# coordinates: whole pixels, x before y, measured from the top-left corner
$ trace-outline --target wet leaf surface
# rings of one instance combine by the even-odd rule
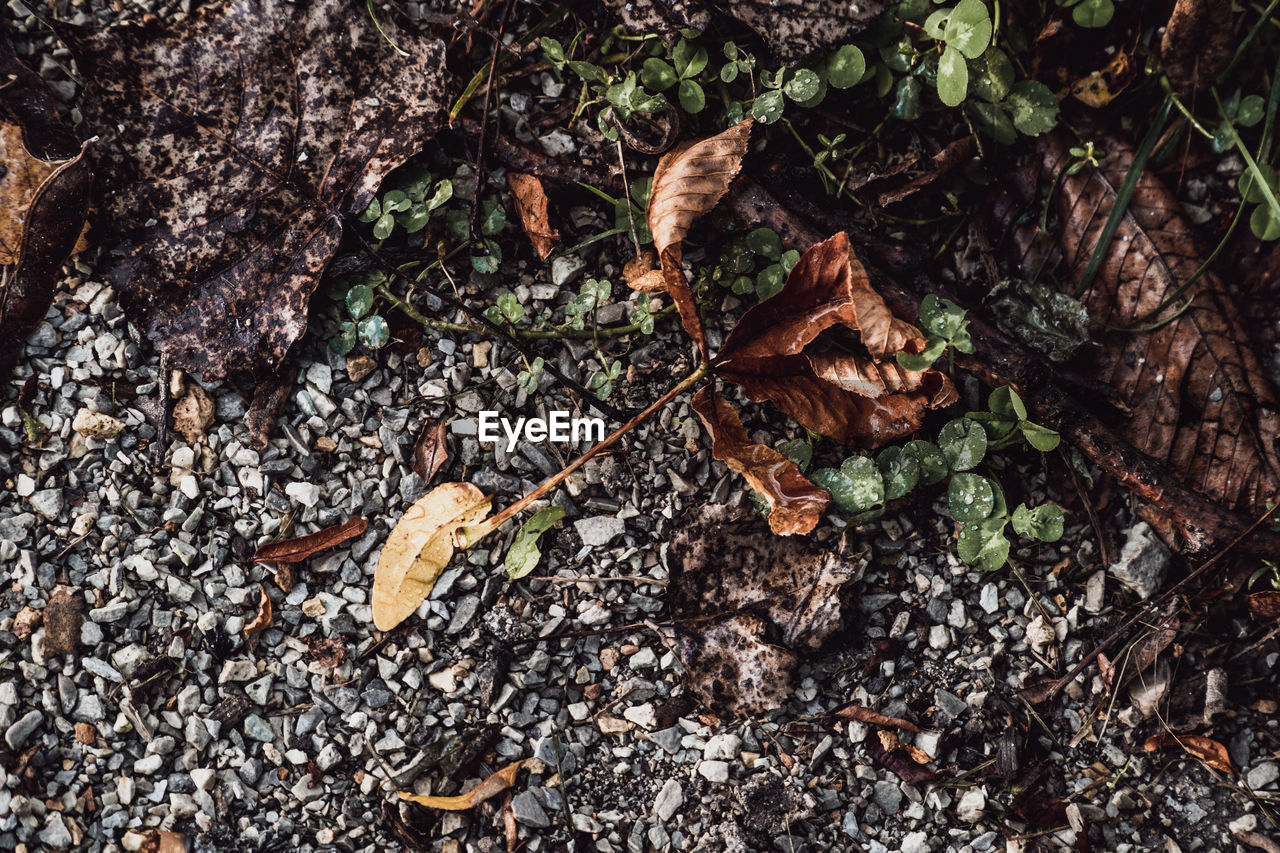
[[[102,241],[113,251],[101,274],[120,294],[127,309],[172,364],[216,379],[230,372],[273,370],[306,328],[309,299],[342,234],[344,216],[364,210],[385,174],[422,148],[438,127],[444,99],[444,45],[398,30],[392,18],[382,21],[385,39],[372,17],[339,0],[301,6],[272,0],[230,0],[169,27],[158,22],[93,31],[63,30],[88,86],[83,111],[89,129],[100,137],[93,150]]]
[[[368,528],[368,521],[360,516],[336,525],[332,525],[310,534],[264,545],[256,550],[253,556],[253,562],[267,562],[296,563],[307,559],[316,554],[340,545],[363,534]]]
[[[687,514],[666,555],[671,573],[668,602],[677,621],[677,641],[689,688],[716,714],[753,714],[775,709],[790,696],[792,674],[800,653],[817,650],[841,625],[840,587],[854,577],[854,566],[800,538],[772,536],[762,518],[723,506],[709,505]]]
[[[0,202],[0,262],[8,267],[0,281],[0,337],[7,343],[0,347],[0,382],[9,377],[19,352],[19,345],[45,315],[53,297],[55,279],[64,260],[72,253],[87,215],[91,181],[89,164],[74,136],[59,118],[56,102],[40,77],[18,60],[7,33],[0,33],[0,84],[0,112]]]
[[[1280,488],[1280,464],[1275,443],[1280,431],[1280,401],[1262,369],[1223,281],[1210,269],[1193,282],[1181,299],[1195,297],[1187,311],[1169,320],[1182,300],[1158,310],[1198,270],[1204,257],[1176,199],[1155,175],[1144,171],[1096,276],[1081,298],[1090,315],[1096,350],[1073,361],[1072,369],[1110,388],[1126,414],[1116,425],[1121,435],[1149,456],[1166,464],[1190,487],[1234,509],[1260,515]],[[1068,292],[1082,279],[1133,156],[1131,147],[1115,136],[1096,137],[1105,155],[1097,168],[1062,179],[1052,199],[1061,221],[1055,229],[1062,258],[1058,274]],[[1056,133],[1044,139],[1035,161],[1021,177],[1023,197],[1031,198],[1036,180],[1045,188],[1070,165],[1069,141]],[[1016,251],[1026,273],[1043,258],[1044,236],[1028,228],[1014,230]],[[1150,329],[1161,318],[1169,321]]]
[[[714,136],[678,145],[660,159],[654,173],[648,212],[648,222],[656,251],[661,255],[665,249],[682,245],[694,221],[712,210],[728,191],[730,183],[740,170],[750,137],[753,121],[748,119]]]

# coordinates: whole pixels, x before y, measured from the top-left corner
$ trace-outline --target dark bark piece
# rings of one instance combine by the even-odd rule
[[[1161,39],[1160,54],[1167,76],[1179,93],[1186,97],[1192,97],[1199,91],[1205,91],[1231,59],[1236,45],[1231,0],[1177,0]]]
[[[361,4],[341,0],[289,3],[278,0],[229,0],[168,29],[159,23],[64,34],[89,85],[83,111],[89,128],[100,137],[93,156],[105,192],[98,197],[104,243],[114,251],[102,276],[120,292],[123,303],[173,365],[216,379],[232,372],[273,370],[306,328],[309,299],[341,236],[344,216],[364,210],[385,175],[420,149],[438,127],[445,97],[443,44],[400,31],[384,19],[385,39]],[[409,53],[399,56],[389,40]]]
[[[689,686],[715,713],[740,714],[762,713],[777,707],[789,696],[797,652],[814,651],[841,626],[840,586],[854,577],[854,567],[837,556],[821,551],[801,538],[772,536],[762,519],[722,506],[705,506],[689,514],[671,543],[667,557],[671,573],[668,604],[677,620],[677,639]]]
[[[1166,464],[1191,488],[1227,506],[1251,514],[1261,514],[1280,491],[1280,463],[1275,442],[1280,432],[1280,400],[1264,373],[1222,280],[1210,270],[1193,283],[1183,298],[1195,297],[1189,311],[1152,331],[1122,331],[1125,326],[1151,324],[1146,317],[1196,272],[1204,258],[1176,199],[1152,173],[1144,171],[1096,277],[1081,299],[1088,308],[1098,349],[1087,362],[1077,358],[1072,368],[1109,386],[1130,415],[1117,428],[1137,449]],[[1107,154],[1099,167],[1062,180],[1054,196],[1061,221],[1057,231],[1062,257],[1062,276],[1068,290],[1081,280],[1133,156],[1131,147],[1117,137],[1097,136]],[[1029,200],[1038,183],[1047,188],[1070,163],[1070,140],[1056,134],[1045,138],[1020,187]],[[1017,251],[1023,259],[1031,256],[1038,234],[1024,227],[1015,231]]]
[[[19,344],[41,320],[51,304],[57,272],[75,246],[88,212],[91,178],[88,162],[70,130],[63,124],[58,114],[56,102],[40,77],[19,61],[6,32],[0,32],[0,107],[4,114],[3,120],[20,126],[22,140],[12,139],[14,150],[6,152],[2,181],[17,179],[19,162],[34,158],[48,163],[49,170],[31,193],[23,193],[26,208],[19,233],[13,235],[6,252],[14,262],[0,278],[0,338],[7,342],[0,349],[0,382],[9,378],[20,349]]]

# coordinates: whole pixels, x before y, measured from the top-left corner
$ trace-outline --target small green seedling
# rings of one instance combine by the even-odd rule
[[[537,511],[524,524],[517,533],[505,557],[504,564],[509,580],[514,581],[524,577],[531,573],[541,559],[539,544],[540,536],[565,516],[565,509],[560,506],[550,506]]]
[[[899,352],[896,357],[898,364],[907,370],[920,371],[930,368],[948,347],[963,353],[973,353],[974,349],[969,333],[964,309],[947,299],[929,293],[921,302],[919,315],[921,327],[927,333],[926,346],[918,353]]]

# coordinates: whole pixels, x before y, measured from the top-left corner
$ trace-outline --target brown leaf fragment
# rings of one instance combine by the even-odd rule
[[[1230,61],[1236,45],[1232,4],[1229,0],[1177,0],[1161,39],[1160,53],[1166,75],[1181,95],[1191,97],[1207,88]]]
[[[1187,487],[1231,508],[1257,517],[1280,490],[1280,457],[1275,443],[1280,431],[1280,400],[1260,364],[1222,279],[1210,268],[1170,305],[1160,308],[1198,271],[1204,256],[1177,200],[1152,172],[1143,172],[1097,273],[1082,296],[1097,346],[1074,360],[1073,371],[1109,388],[1125,417],[1116,425],[1122,437],[1153,459],[1168,466]],[[1071,140],[1057,133],[1043,137],[1035,162],[1017,179],[1024,201],[1035,198],[1036,189],[1058,184],[1053,199],[1060,220],[1054,231],[1062,258],[1055,275],[1066,291],[1073,291],[1087,269],[1119,188],[1133,161],[1133,149],[1121,139],[1098,130],[1090,135],[1105,153],[1099,167],[1061,178],[1071,161]],[[1048,237],[1030,228],[1013,229],[1021,271],[1026,275]],[[1190,299],[1190,308],[1173,316]]]
[[[505,797],[502,810],[503,814],[504,831],[507,853],[515,853],[519,847],[519,832],[512,804],[513,798],[512,792],[508,791]]]
[[[662,291],[666,289],[666,282],[661,270],[656,267],[657,261],[656,253],[651,249],[646,248],[641,254],[629,260],[624,266],[623,275],[624,281],[629,288],[642,292]]]
[[[440,125],[446,87],[443,43],[400,28],[394,17],[354,14],[345,0],[300,4],[278,0],[227,0],[169,25],[153,19],[144,25],[89,29],[59,28],[87,84],[83,108],[86,130],[99,136],[93,149],[102,240],[110,253],[101,274],[120,294],[126,309],[173,364],[215,380],[230,372],[258,373],[275,369],[306,327],[309,300],[343,233],[344,217],[364,211],[384,177],[425,145]]]
[[[844,231],[807,250],[788,276],[781,293],[747,310],[726,340],[713,365],[716,374],[740,385],[753,401],[768,400],[806,427],[843,443],[875,446],[907,436],[921,427],[925,410],[947,406],[957,398],[951,380],[939,370],[905,371],[895,362],[898,351],[919,352],[925,341],[919,330],[895,316],[872,285],[865,269],[855,255]],[[853,334],[860,350],[807,352],[806,348],[827,330]]]
[[[265,630],[270,626],[273,616],[273,608],[271,600],[264,585],[260,589],[260,593],[257,613],[254,618],[244,626],[244,633],[246,637],[253,636]]]
[[[712,438],[712,455],[743,476],[751,487],[763,496],[770,506],[769,524],[774,534],[785,535],[809,533],[815,528],[830,500],[829,494],[806,479],[795,464],[773,448],[752,442],[732,405],[714,393],[710,387],[703,387],[692,397],[691,405]]]
[[[517,774],[524,762],[516,761],[495,772],[465,793],[457,796],[425,796],[398,791],[398,796],[405,800],[421,805],[442,810],[457,811],[470,809],[510,788],[515,782]]]
[[[880,731],[875,738],[866,738],[863,742],[869,756],[874,763],[890,771],[909,784],[920,784],[938,779],[937,773],[916,762],[910,753],[901,747],[892,732]]]
[[[57,102],[40,76],[19,61],[6,31],[0,34],[0,140],[0,263],[8,267],[0,278],[0,340],[0,382],[8,379],[26,336],[40,322],[52,301],[56,278],[63,261],[73,252],[87,214],[91,181],[88,161],[75,137],[60,119]]]
[[[272,375],[258,384],[254,390],[246,417],[246,421],[250,434],[250,447],[261,452],[268,447],[271,433],[284,410],[289,398],[290,383],[280,376]]]
[[[1238,829],[1233,832],[1234,838],[1243,844],[1247,844],[1266,853],[1280,853],[1280,844],[1268,837],[1256,831]]]
[[[648,211],[648,222],[654,241],[654,247],[661,258],[666,249],[681,246],[694,221],[711,210],[726,193],[733,178],[737,175],[746,152],[753,121],[748,119],[716,135],[699,141],[684,143],[674,148],[661,158],[655,170]]]
[[[362,517],[356,517],[309,534],[263,545],[254,552],[253,562],[297,563],[307,559],[316,554],[336,547],[365,533],[368,528],[368,521]]]
[[[335,669],[341,666],[347,659],[349,653],[346,645],[340,637],[324,638],[313,635],[307,638],[308,650],[314,661],[324,668]]]
[[[913,722],[900,718],[886,715],[860,705],[852,704],[840,708],[833,712],[837,716],[865,723],[899,729],[919,734],[920,730]]]
[[[1150,737],[1144,744],[1144,750],[1148,752],[1175,747],[1179,747],[1214,770],[1230,775],[1235,775],[1235,770],[1226,747],[1218,741],[1200,735],[1177,735],[1170,731]]]
[[[675,304],[683,326],[695,343],[702,363],[709,361],[709,347],[704,325],[702,321],[697,300],[693,295],[683,269],[679,247],[664,249],[661,255],[661,273],[665,287]]]
[[[428,484],[448,457],[448,449],[446,437],[446,421],[442,419],[429,420],[424,424],[413,449],[413,471],[418,474],[424,484]]]
[[[532,175],[508,171],[507,179],[516,209],[524,229],[540,259],[544,262],[554,250],[560,236],[558,230],[551,225],[548,209],[548,199],[539,179]]]
[[[914,178],[899,188],[882,191],[877,198],[879,205],[883,207],[902,201],[930,185],[972,159],[976,152],[976,137],[969,135],[955,140],[945,146],[929,160],[929,166],[924,173]]]
[[[781,705],[791,694],[791,677],[800,653],[817,650],[841,625],[840,587],[854,576],[854,566],[798,537],[774,537],[759,516],[710,504],[686,515],[666,554],[671,577],[667,598],[676,622],[678,648],[688,687],[717,715],[764,713]]]
[[[43,613],[45,628],[44,650],[49,653],[72,655],[76,652],[80,643],[81,629],[84,618],[84,602],[82,597],[65,586],[59,586],[54,591]]]
[[[1270,590],[1265,590],[1247,594],[1247,605],[1250,612],[1255,618],[1268,621],[1280,619],[1280,591]]]
[[[186,384],[186,393],[173,408],[174,429],[181,435],[188,444],[194,447],[204,441],[205,434],[213,422],[215,414],[215,406],[213,400],[199,384],[189,379]]]

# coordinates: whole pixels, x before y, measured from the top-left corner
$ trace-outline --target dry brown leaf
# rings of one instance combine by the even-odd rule
[[[422,480],[424,484],[428,483],[448,458],[448,447],[446,437],[446,421],[441,419],[427,421],[423,426],[413,450],[413,470]]]
[[[624,266],[623,275],[626,285],[633,290],[644,292],[662,291],[666,289],[666,282],[661,270],[656,268],[657,258],[656,253],[651,249],[645,249],[642,253],[628,261]]]
[[[684,327],[697,346],[700,358],[703,363],[709,361],[709,345],[697,302],[684,274],[679,247],[663,249],[661,256],[661,272],[666,289],[674,302]]]
[[[841,717],[875,725],[900,729],[915,733],[920,731],[919,727],[907,720],[882,714],[866,707],[854,704],[845,706],[836,710],[834,714]]]
[[[1217,741],[1207,737],[1195,735],[1177,735],[1169,732],[1150,737],[1144,744],[1144,750],[1149,752],[1178,746],[1214,770],[1230,775],[1235,775],[1235,770],[1226,747]]]
[[[421,805],[442,810],[455,811],[467,810],[501,793],[511,787],[515,782],[517,774],[524,761],[518,761],[504,767],[492,774],[466,793],[455,796],[429,796],[398,792],[398,796],[405,800]]]
[[[40,627],[43,617],[42,612],[29,606],[24,606],[14,617],[10,630],[18,640],[24,640],[31,636]]]
[[[923,765],[928,763],[929,757],[915,747],[908,748],[900,743],[895,731],[879,730],[876,738],[866,738],[864,745],[873,762],[889,770],[909,784],[919,784],[937,779],[937,774]],[[924,761],[918,761],[917,757],[923,757]]]
[[[182,436],[188,445],[195,446],[203,442],[205,434],[214,420],[215,412],[214,402],[205,390],[191,378],[186,381],[186,393],[173,408],[174,429]]]
[[[790,697],[792,673],[798,662],[797,652],[815,651],[841,627],[840,587],[854,577],[855,566],[799,537],[776,537],[756,514],[709,504],[685,515],[666,554],[671,577],[667,598],[676,622],[678,647],[688,686],[711,710],[721,715],[762,713],[778,707]]]
[[[540,259],[545,261],[554,250],[560,236],[558,230],[551,225],[548,209],[548,199],[539,179],[532,175],[508,171],[507,179],[516,209],[524,229]]]
[[[245,637],[253,636],[267,629],[271,624],[273,617],[273,608],[271,600],[264,586],[261,586],[260,593],[258,611],[253,620],[246,624],[244,628]]]
[[[1250,593],[1247,597],[1247,605],[1250,612],[1256,618],[1264,620],[1271,620],[1280,619],[1280,591],[1270,590],[1266,590]]]
[[[79,646],[82,626],[84,618],[84,599],[66,586],[59,586],[53,593],[43,612],[45,631],[44,650],[49,653],[74,655]]]
[[[364,533],[368,528],[368,521],[360,516],[306,535],[266,544],[254,551],[253,562],[297,563],[325,550],[336,547]]]
[[[751,441],[732,405],[714,393],[711,387],[704,387],[693,396],[691,404],[712,438],[712,455],[725,463],[730,469],[742,474],[753,489],[763,496],[770,506],[769,523],[773,532],[779,535],[803,534],[811,532],[821,519],[823,512],[830,501],[830,494],[813,484],[802,475],[796,464],[774,449]]]
[[[372,591],[372,612],[375,625],[381,631],[389,631],[414,612],[430,593],[438,577],[454,554],[454,535],[459,528],[479,522],[488,514],[492,502],[475,486],[468,483],[447,483],[439,486],[410,506],[391,532],[380,554]]]
[[[9,265],[17,263],[23,236],[26,229],[26,218],[40,188],[63,161],[46,161],[31,154],[24,144],[22,128],[10,122],[0,122],[0,158],[6,169],[0,176],[0,264]]]
[[[749,118],[713,137],[677,146],[661,158],[655,170],[648,211],[648,222],[659,257],[669,248],[681,246],[694,221],[711,210],[726,193],[733,178],[737,175],[746,152],[753,121]]]
[[[1259,516],[1280,489],[1280,463],[1275,442],[1280,432],[1280,400],[1264,373],[1223,281],[1210,269],[1193,282],[1182,298],[1195,298],[1188,310],[1153,331],[1125,331],[1130,325],[1150,326],[1149,315],[1196,273],[1204,257],[1179,203],[1154,174],[1143,171],[1097,275],[1083,295],[1098,347],[1072,365],[1078,374],[1107,387],[1128,416],[1116,429],[1140,451],[1165,464],[1189,487],[1233,509]],[[1063,257],[1057,276],[1066,291],[1073,290],[1087,267],[1134,153],[1125,141],[1097,131],[1090,136],[1106,154],[1097,168],[1063,178],[1074,141],[1056,133],[1043,138],[1036,160],[1020,178],[1024,203],[1034,198],[1037,180],[1042,189],[1057,184],[1053,197],[1060,221],[1054,232]],[[1023,274],[1039,275],[1046,236],[1029,228],[1013,229]]]
[[[1181,95],[1191,97],[1207,88],[1230,61],[1237,43],[1233,33],[1234,20],[1231,0],[1177,0],[1161,39],[1160,52],[1166,74]]]
[[[853,252],[847,234],[842,232],[810,248],[791,271],[781,292],[747,311],[730,334],[713,365],[716,374],[739,384],[754,401],[768,400],[805,426],[843,443],[877,446],[919,430],[925,410],[947,406],[956,399],[955,388],[944,373],[933,369],[920,372],[901,370],[894,359],[898,351],[918,352],[925,342],[919,330],[893,315]],[[853,334],[866,355],[829,350],[824,353],[806,353],[806,348],[828,329],[840,329]]]
[[[308,650],[315,662],[324,668],[335,669],[345,663],[348,657],[348,648],[340,637],[322,638],[317,635],[312,635],[307,638]]]

